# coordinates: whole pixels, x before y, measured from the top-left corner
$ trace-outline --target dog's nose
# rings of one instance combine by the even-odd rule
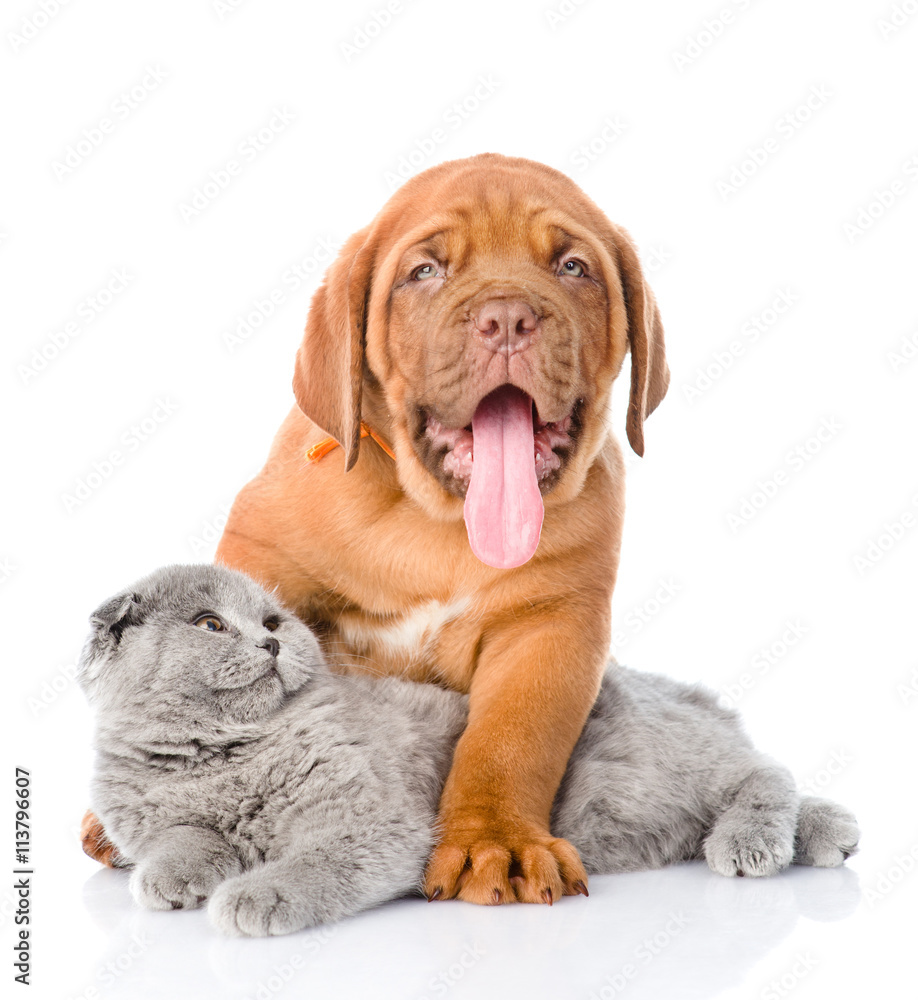
[[[277,657],[279,650],[279,641],[273,637],[268,637],[261,643],[259,647],[267,650],[273,657]]]
[[[521,299],[491,299],[482,305],[475,320],[475,331],[485,347],[497,353],[504,353],[508,356],[528,348],[540,325],[540,320],[532,308]]]

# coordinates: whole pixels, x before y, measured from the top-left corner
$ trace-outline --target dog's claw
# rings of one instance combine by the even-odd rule
[[[578,893],[583,895],[589,898],[589,893],[586,886],[582,880],[578,880],[573,883],[573,887]]]
[[[544,903],[545,901],[549,906],[553,905],[553,896],[552,891],[550,887],[547,887],[542,890],[541,896]]]
[[[502,893],[500,889],[495,887],[493,891],[493,900],[494,904],[500,904],[502,901]]]
[[[737,877],[745,877],[745,872],[741,869],[737,869],[736,873]]]
[[[431,902],[437,900],[442,896],[443,892],[443,888],[438,885],[428,897],[426,901]]]

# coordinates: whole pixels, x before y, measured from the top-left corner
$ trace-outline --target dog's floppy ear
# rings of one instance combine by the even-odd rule
[[[350,237],[329,269],[322,284],[313,296],[302,343],[297,353],[293,386],[298,405],[305,415],[337,441],[344,451],[346,472],[356,463],[359,451],[362,377],[365,341],[366,314],[373,254],[367,240],[369,226]]]
[[[665,395],[669,384],[670,374],[666,361],[662,322],[654,295],[645,279],[635,247],[629,235],[621,227],[613,226],[614,245],[624,293],[628,324],[628,338],[631,355],[631,381],[629,407],[626,425],[628,438],[632,448],[640,456],[644,455],[643,421],[659,404]]]

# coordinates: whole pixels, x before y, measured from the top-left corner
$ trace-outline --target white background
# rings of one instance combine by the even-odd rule
[[[401,3],[382,30],[372,26],[376,4],[179,0],[144,5],[85,0],[14,0],[2,12],[4,177],[0,249],[4,319],[2,580],[7,711],[13,722],[4,759],[10,800],[14,764],[32,770],[34,803],[33,997],[277,996],[291,977],[310,996],[816,997],[902,994],[896,984],[913,951],[918,825],[914,803],[918,667],[914,639],[918,531],[916,231],[918,14],[889,0],[629,3]],[[90,715],[71,677],[90,611],[108,594],[165,562],[210,560],[228,503],[259,467],[289,405],[293,356],[327,249],[369,221],[394,187],[393,172],[489,150],[538,159],[568,172],[639,244],[662,310],[673,379],[668,397],[646,425],[647,458],[630,462],[625,544],[614,604],[618,658],[636,667],[712,684],[739,706],[757,743],[792,768],[802,784],[852,806],[863,827],[862,852],[842,871],[792,870],[771,881],[723,880],[698,865],[591,882],[592,895],[545,908],[397,902],[325,933],[241,944],[216,937],[202,913],[146,914],[132,908],[122,873],[102,872],[79,851],[76,826],[88,802]],[[12,894],[0,890],[2,977],[12,982]],[[191,216],[181,208],[233,159],[240,169]],[[0,855],[13,868],[10,825]]]

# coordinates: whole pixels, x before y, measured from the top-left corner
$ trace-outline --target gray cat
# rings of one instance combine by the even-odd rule
[[[131,890],[140,904],[155,909],[207,906],[214,924],[226,933],[256,936],[287,933],[356,913],[419,888],[426,859],[433,846],[437,802],[466,716],[467,698],[429,684],[338,675],[328,669],[312,631],[253,580],[222,567],[200,565],[164,567],[101,605],[91,618],[92,630],[81,657],[79,681],[97,711],[97,758],[91,804],[132,873]],[[608,873],[643,870],[704,856],[713,871],[728,875],[772,875],[792,863],[838,866],[857,848],[858,828],[850,813],[829,801],[798,795],[788,772],[752,748],[735,714],[718,706],[711,692],[611,665],[555,800],[551,831],[576,845],[589,872]]]

